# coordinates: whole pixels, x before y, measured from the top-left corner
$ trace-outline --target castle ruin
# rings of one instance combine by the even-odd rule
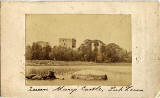
[[[59,45],[62,47],[72,48],[76,48],[76,40],[72,38],[73,39],[63,38],[59,38]]]

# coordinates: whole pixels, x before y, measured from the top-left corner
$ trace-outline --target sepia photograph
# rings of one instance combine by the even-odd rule
[[[48,98],[55,98],[64,96],[66,98],[80,97],[87,98],[97,97],[104,98],[155,98],[159,96],[160,80],[159,73],[160,75],[160,61],[159,57],[160,51],[159,37],[160,33],[159,22],[159,2],[123,2],[119,1],[115,2],[49,2],[13,2],[3,1],[1,9],[1,78],[1,96],[6,97],[35,97],[39,98],[43,97]]]
[[[131,14],[26,14],[25,17],[25,79],[25,85],[30,86],[39,86],[70,85],[86,85],[90,86],[94,85],[109,86],[127,86],[132,84],[132,43]]]

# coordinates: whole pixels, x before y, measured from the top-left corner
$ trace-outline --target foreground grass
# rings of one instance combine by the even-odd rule
[[[54,71],[56,76],[59,78],[64,78],[64,80],[26,80],[26,85],[117,85],[115,86],[122,85],[131,85],[132,77],[132,68],[130,63],[111,63],[113,64],[107,63],[101,63],[79,62],[67,62],[66,61],[67,65],[59,66],[55,66],[45,65],[44,63],[44,66],[40,65],[32,66],[30,62],[30,65],[26,65],[26,75],[33,74],[41,74],[39,75],[47,74],[49,70],[50,70]],[[106,73],[108,77],[108,80],[104,81],[105,80],[100,80],[96,81],[96,80],[91,81],[81,80],[77,80],[71,79],[71,75],[75,72],[82,70],[89,70],[87,69],[92,70],[102,71]],[[62,62],[59,63],[63,64],[62,63]],[[72,65],[76,64],[75,65],[75,66]]]

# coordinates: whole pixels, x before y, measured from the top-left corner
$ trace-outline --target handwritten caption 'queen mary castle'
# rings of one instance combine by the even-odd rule
[[[91,87],[87,86],[83,86],[79,88],[72,88],[65,86],[58,86],[58,87],[51,89],[47,88],[43,88],[29,87],[28,91],[39,91],[43,92],[50,91],[57,91],[68,92],[70,94],[74,94],[72,93],[80,91],[89,92],[95,91],[100,92],[106,92],[104,91],[113,92],[123,92],[121,91],[130,92],[141,92],[144,90],[142,89],[137,89],[132,86],[120,86],[122,87],[116,86],[112,86],[104,90],[102,87],[102,86]]]

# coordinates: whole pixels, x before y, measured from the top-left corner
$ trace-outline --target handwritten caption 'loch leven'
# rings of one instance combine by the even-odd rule
[[[84,86],[76,88],[71,88],[67,86],[59,86],[55,88],[51,89],[47,88],[40,88],[32,87],[33,86],[29,87],[28,91],[40,91],[44,92],[49,91],[58,91],[69,92],[67,93],[72,94],[79,91],[92,92],[93,91],[102,92],[106,91],[111,92],[124,92],[122,91],[129,92],[141,92],[144,90],[142,89],[137,89],[132,86],[120,86],[122,87],[116,86],[112,86],[104,90],[102,87],[102,86],[91,87],[89,86]]]

